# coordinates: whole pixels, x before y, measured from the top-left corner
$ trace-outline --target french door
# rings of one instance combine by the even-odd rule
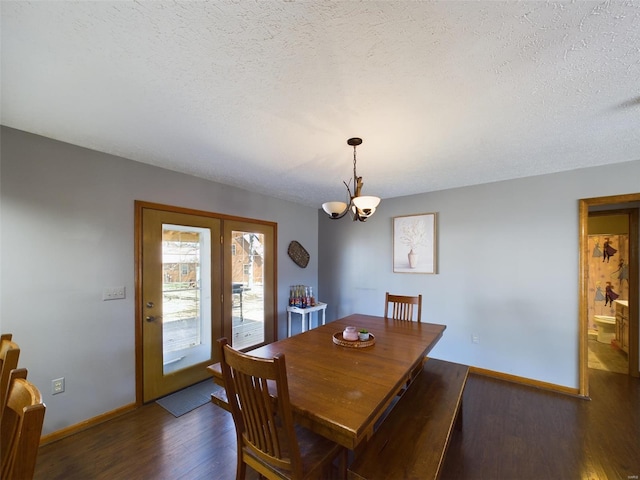
[[[275,329],[275,224],[221,216],[215,214],[140,202],[136,202],[136,251],[137,279],[136,284],[137,324],[137,403],[150,401],[210,377],[205,367],[217,361],[214,340],[225,335],[236,349],[247,349],[273,341]]]
[[[276,308],[275,281],[270,281],[264,276],[275,271],[275,233],[272,225],[241,221],[224,220],[223,242],[225,246],[224,263],[224,299],[230,298],[231,302],[224,302],[225,319],[224,332],[232,332],[229,341],[234,348],[244,350],[275,340],[275,315]]]

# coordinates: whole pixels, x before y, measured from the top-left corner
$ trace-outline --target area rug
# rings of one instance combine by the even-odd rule
[[[176,417],[183,415],[211,401],[211,393],[222,390],[223,387],[216,385],[211,378],[209,379],[159,399],[156,402]]]

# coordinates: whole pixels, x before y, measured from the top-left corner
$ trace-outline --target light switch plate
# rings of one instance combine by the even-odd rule
[[[126,291],[124,286],[117,287],[110,287],[104,288],[103,293],[103,301],[109,300],[122,299],[126,298]]]
[[[65,381],[64,377],[59,377],[61,378],[54,379],[52,380],[51,385],[51,391],[52,395],[57,395],[55,394],[63,393],[65,390]]]

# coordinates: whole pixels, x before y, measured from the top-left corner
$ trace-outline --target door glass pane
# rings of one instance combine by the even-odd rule
[[[211,359],[211,254],[211,237],[209,229],[189,226],[163,224],[162,254],[163,264],[163,373],[168,374]]]
[[[264,234],[251,232],[233,230],[231,237],[232,273],[232,347],[239,349],[244,349],[264,342],[265,336],[264,273]]]

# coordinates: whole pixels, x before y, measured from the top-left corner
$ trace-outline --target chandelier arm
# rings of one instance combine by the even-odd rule
[[[347,184],[344,180],[343,183],[348,191],[350,203],[353,198],[353,196],[350,190],[349,184]]]

